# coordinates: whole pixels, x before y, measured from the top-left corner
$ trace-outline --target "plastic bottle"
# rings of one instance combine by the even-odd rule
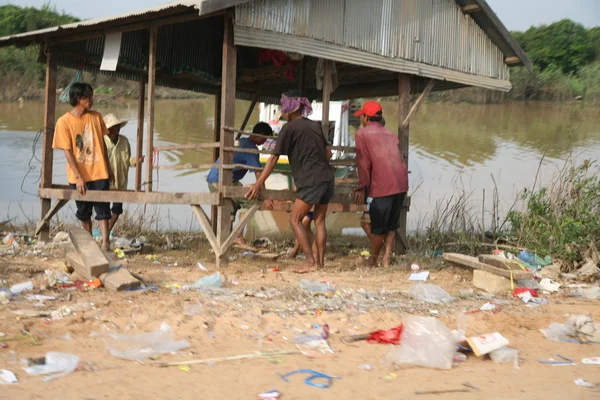
[[[31,281],[27,281],[22,283],[16,284],[11,287],[10,290],[12,294],[18,294],[24,292],[24,291],[33,290],[33,284]]]

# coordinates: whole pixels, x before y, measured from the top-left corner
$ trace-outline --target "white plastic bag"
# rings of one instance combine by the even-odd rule
[[[443,369],[451,369],[454,355],[457,349],[457,344],[451,331],[440,321],[432,317],[410,316],[404,321],[404,328],[402,333],[400,346],[392,348],[386,357],[387,363],[398,364],[407,364],[432,368]]]
[[[572,329],[567,328],[564,324],[562,324],[555,322],[551,322],[548,328],[541,329],[542,334],[549,340],[553,341],[558,342],[569,340],[574,333]]]
[[[174,352],[190,347],[190,343],[186,340],[175,341],[173,335],[172,329],[167,323],[163,322],[158,330],[152,332],[132,335],[114,334],[106,334],[109,339],[105,342],[108,353],[115,357],[135,361],[139,361],[162,354]]]
[[[410,287],[410,295],[417,300],[437,304],[450,303],[454,301],[454,298],[447,292],[440,287],[436,285],[426,284],[416,284]]]
[[[497,350],[495,350],[490,353],[490,357],[495,364],[510,363],[518,364],[519,350],[509,347],[504,347]]]
[[[43,382],[47,382],[65,376],[73,372],[77,368],[80,358],[77,356],[71,354],[55,352],[48,352],[45,357],[45,365],[36,365],[24,368],[29,375],[37,376],[35,375],[50,375],[43,378]]]

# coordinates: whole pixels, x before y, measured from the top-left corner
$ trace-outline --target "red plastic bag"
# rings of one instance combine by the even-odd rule
[[[513,292],[513,297],[517,297],[522,293],[529,292],[532,296],[533,297],[538,297],[539,295],[538,291],[534,289],[524,288],[515,288]]]
[[[402,332],[403,328],[403,324],[401,324],[396,327],[388,330],[379,330],[371,333],[367,340],[368,343],[377,343],[399,345],[400,343],[400,339]]]

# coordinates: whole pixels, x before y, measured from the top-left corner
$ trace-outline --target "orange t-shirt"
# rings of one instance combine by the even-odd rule
[[[100,113],[92,111],[88,111],[80,117],[73,116],[69,111],[57,120],[53,143],[53,149],[73,150],[79,173],[85,182],[90,182],[99,180],[108,179],[108,167],[106,162],[104,136],[109,133]],[[76,184],[76,175],[67,162],[67,175],[69,183]]]

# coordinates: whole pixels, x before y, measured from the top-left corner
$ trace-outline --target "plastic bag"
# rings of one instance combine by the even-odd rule
[[[327,284],[319,282],[307,280],[302,280],[298,283],[300,288],[310,292],[311,293],[321,293],[334,292],[336,291]]]
[[[490,357],[495,364],[510,363],[518,363],[519,350],[513,348],[507,347],[503,347],[490,353]]]
[[[115,357],[135,361],[139,361],[147,358],[154,357],[161,354],[175,352],[189,347],[190,343],[186,340],[174,341],[172,330],[167,323],[163,322],[158,330],[152,332],[132,335],[114,334],[109,334],[105,335],[109,338],[106,343],[107,352]]]
[[[71,354],[55,352],[48,352],[45,357],[45,364],[41,365],[35,365],[25,368],[25,371],[30,375],[36,376],[39,375],[50,375],[43,378],[44,383],[58,378],[66,376],[73,372],[77,368],[80,358],[77,356]]]
[[[435,318],[431,317],[409,316],[404,322],[404,327],[401,339],[401,345],[391,349],[386,358],[389,363],[398,364],[407,364],[440,369],[451,369],[454,355],[457,349],[457,344],[451,331],[440,321]]]
[[[215,288],[221,288],[223,285],[223,281],[221,275],[218,273],[206,276],[200,279],[191,285],[186,285],[185,288],[188,289]]]
[[[450,303],[454,301],[454,297],[440,287],[436,285],[426,284],[417,284],[410,287],[410,295],[417,300],[437,304]]]
[[[552,341],[559,342],[569,340],[569,336],[574,334],[573,330],[569,329],[563,324],[557,323],[552,321],[548,328],[541,329],[541,331],[547,339]]]

